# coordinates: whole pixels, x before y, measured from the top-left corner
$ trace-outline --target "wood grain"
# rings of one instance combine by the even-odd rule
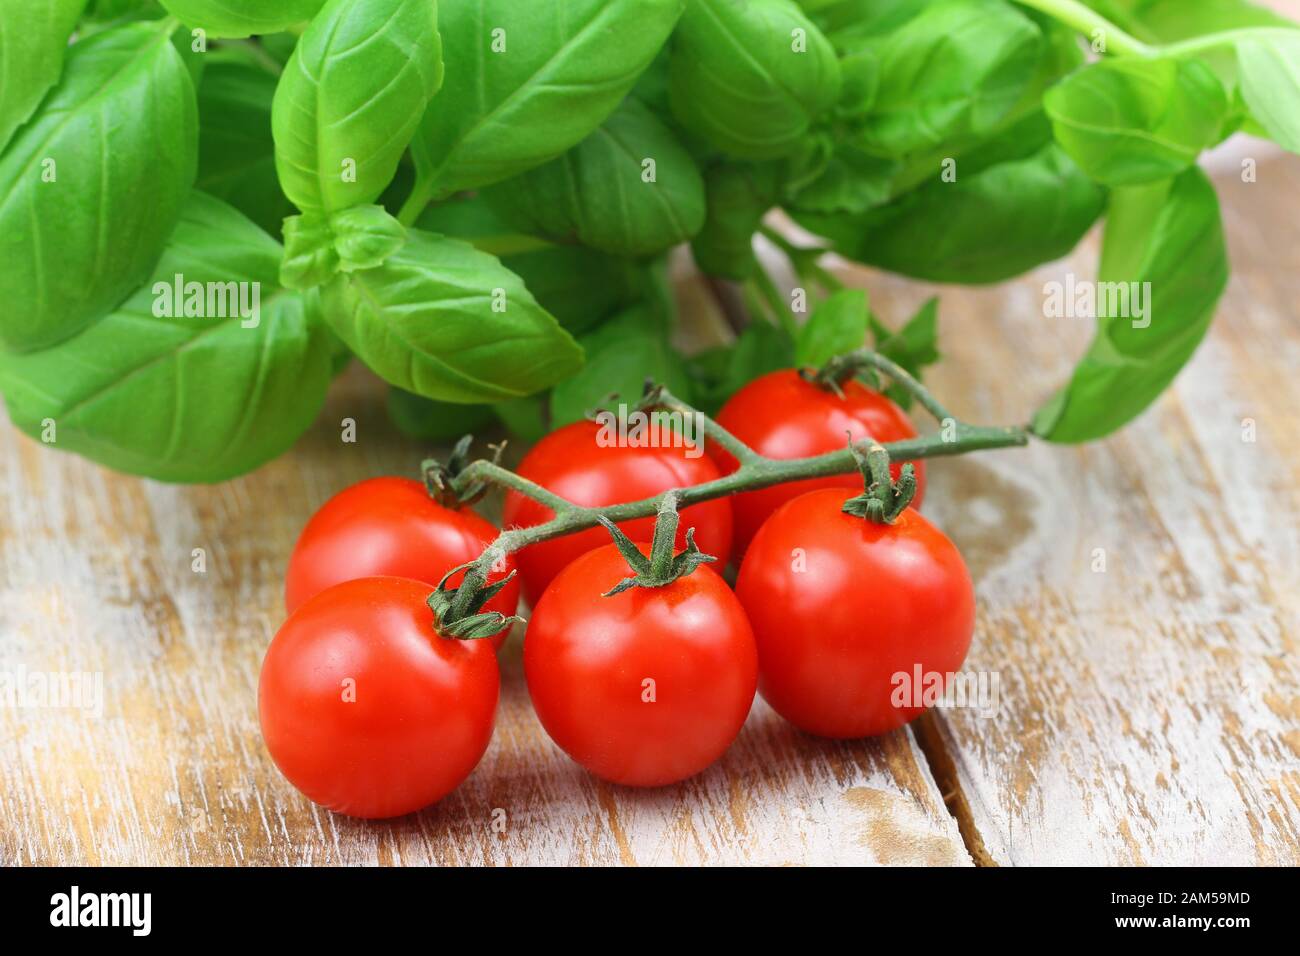
[[[1300,864],[1300,664],[1296,657],[1300,606],[1300,322],[1300,158],[1289,156],[1260,162],[1257,183],[1219,177],[1234,274],[1208,341],[1155,409],[1109,440],[1073,449],[1047,446],[933,463],[926,508],[963,548],[978,584],[981,614],[967,668],[1001,673],[1002,708],[992,720],[955,710],[939,713],[936,722],[983,842],[996,862],[1021,864]],[[1042,284],[1072,270],[1082,279],[1095,274],[1096,243],[1091,241],[1065,262],[995,290],[944,289],[941,317],[945,358],[932,382],[960,416],[977,421],[1022,420],[1062,381],[1090,332],[1090,321],[1042,318]],[[930,290],[873,276],[873,299],[886,315],[902,315]],[[1097,548],[1105,550],[1105,571],[1094,571]],[[1256,441],[1244,441],[1246,420],[1254,421]],[[991,382],[989,368],[1009,370]]]

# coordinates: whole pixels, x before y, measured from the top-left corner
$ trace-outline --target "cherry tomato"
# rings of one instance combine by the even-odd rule
[[[632,572],[613,544],[584,554],[557,575],[536,606],[525,635],[524,658],[526,680],[536,713],[552,739],[584,768],[607,781],[632,786],[661,786],[698,774],[721,756],[738,734],[752,705],[757,679],[757,657],[750,625],[738,601],[719,575],[706,566],[660,588],[634,588],[609,597],[600,596]]]
[[[499,692],[499,672],[492,644],[484,640],[458,640],[440,636],[427,604],[428,583],[388,576],[349,580],[319,593],[292,614],[273,639],[263,663],[259,687],[259,713],[263,736],[273,760],[288,780],[313,801],[339,813],[366,818],[385,818],[413,812],[438,800],[457,787],[477,765],[490,742]]]
[[[733,395],[717,416],[718,423],[762,455],[778,459],[808,457],[845,448],[849,441],[871,437],[883,443],[916,437],[916,430],[904,412],[887,397],[851,379],[842,385],[843,398],[802,378],[796,370],[780,370],[758,378]],[[761,524],[784,503],[819,487],[841,487],[861,491],[861,477],[854,474],[798,481],[740,494],[733,499],[735,534],[733,553],[741,557]],[[925,484],[924,461],[914,462],[917,487],[912,506],[920,508]],[[726,474],[738,467],[731,455],[711,446],[711,454]],[[895,479],[901,474],[901,461],[890,465]]]
[[[804,495],[782,506],[758,531],[742,563],[735,590],[753,625],[760,656],[760,693],[777,712],[804,731],[831,738],[853,738],[886,733],[917,717],[924,708],[913,706],[910,692],[897,701],[895,675],[904,674],[913,682],[918,665],[923,675],[956,673],[965,658],[973,633],[975,609],[973,587],[963,559],[951,541],[915,510],[906,509],[892,525],[877,524],[841,512],[847,494],[841,489],[822,489]]]
[[[497,528],[468,508],[452,510],[433,500],[419,481],[396,477],[383,477],[363,481],[340,492],[323,505],[305,526],[293,550],[286,573],[285,604],[290,614],[318,592],[348,579],[373,576],[396,576],[422,581],[431,589],[453,568],[478,558],[499,533]],[[510,616],[517,610],[519,587],[513,580],[483,608]],[[489,582],[498,581],[515,568],[509,556],[489,576]],[[506,632],[491,640],[496,648],[506,641]],[[463,575],[457,574],[449,583],[454,587]]]
[[[639,500],[671,489],[699,484],[722,476],[717,465],[708,455],[690,456],[696,452],[680,447],[638,447],[601,444],[601,425],[585,420],[562,427],[541,440],[525,457],[516,472],[580,506],[603,506]],[[610,542],[608,533],[599,527],[526,547],[515,555],[526,598],[534,605],[557,574],[580,555]],[[720,566],[727,564],[731,548],[732,526],[731,502],[723,498],[683,508],[676,546],[683,547],[685,531],[692,526],[699,549],[718,558]],[[541,524],[553,517],[552,510],[516,492],[506,493],[502,523],[507,527],[525,527]],[[618,524],[632,540],[650,540],[653,535],[653,516]]]

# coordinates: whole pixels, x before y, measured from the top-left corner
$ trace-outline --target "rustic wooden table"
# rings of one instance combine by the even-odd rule
[[[1109,441],[1078,448],[1038,446],[934,463],[926,510],[962,547],[978,585],[980,617],[968,668],[1000,675],[1000,707],[994,717],[948,709],[883,739],[834,744],[800,735],[759,702],[726,758],[698,778],[662,791],[638,792],[597,783],[552,746],[528,708],[517,634],[504,654],[503,699],[494,743],[470,781],[438,806],[397,822],[363,823],[316,809],[279,776],[260,743],[254,699],[261,656],[282,615],[280,579],[289,550],[306,517],[335,491],[368,475],[412,472],[424,450],[391,433],[375,381],[356,369],[338,384],[320,421],[291,453],[251,476],[216,487],[171,487],[114,474],[0,429],[0,672],[102,672],[104,714],[0,707],[0,863],[181,864],[1210,863],[1300,864],[1300,504],[1300,325],[1300,158],[1262,160],[1256,184],[1220,178],[1235,274],[1211,336],[1174,388],[1148,415]],[[930,381],[963,418],[990,423],[1022,420],[1064,378],[1091,331],[1089,321],[1042,318],[1042,284],[1067,272],[1095,274],[1095,237],[1067,260],[995,289],[943,289],[941,322],[944,359]],[[899,318],[934,291],[921,284],[861,273],[881,314]],[[339,421],[356,418],[359,441],[341,444]],[[206,551],[206,572],[192,571],[195,548]]]

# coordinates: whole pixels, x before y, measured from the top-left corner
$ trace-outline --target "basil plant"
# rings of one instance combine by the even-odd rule
[[[390,413],[404,432],[437,441],[498,422],[526,438],[581,416],[615,392],[632,398],[649,376],[705,410],[768,369],[822,361],[867,341],[914,373],[935,359],[935,303],[896,326],[845,299],[817,260],[825,250],[883,270],[942,283],[998,283],[1062,256],[1104,220],[1099,288],[1147,289],[1142,315],[1102,314],[1092,346],[1033,422],[1038,436],[1063,443],[1098,438],[1124,425],[1158,397],[1202,340],[1229,275],[1218,202],[1197,157],[1239,130],[1300,151],[1300,29],[1246,0],[252,0],[0,0],[0,388],[13,424],[38,439],[126,472],[174,482],[213,482],[245,473],[287,450],[319,414],[332,379],[354,357],[391,384]],[[734,345],[683,356],[666,257],[684,245],[740,317]],[[777,242],[822,308],[802,326],[754,253],[757,233]],[[778,209],[820,240],[798,247],[767,224]]]

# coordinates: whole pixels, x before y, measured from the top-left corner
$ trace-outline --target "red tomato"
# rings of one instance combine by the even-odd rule
[[[804,380],[796,370],[780,370],[758,378],[733,395],[717,416],[717,422],[760,454],[777,459],[808,457],[845,448],[849,441],[871,437],[883,443],[916,437],[917,433],[907,416],[893,401],[852,379],[842,385],[843,398]],[[862,490],[862,478],[856,473],[788,483],[737,495],[733,501],[735,532],[733,551],[740,558],[762,523],[784,503],[817,488],[832,487]],[[925,485],[925,462],[914,462],[917,485],[912,507],[920,508]],[[735,470],[737,463],[728,453],[711,446],[711,453],[725,474]],[[903,462],[890,465],[894,478],[898,479]]]
[[[838,489],[822,489],[802,496],[780,508],[758,531],[742,564],[735,590],[753,625],[760,656],[760,693],[777,712],[804,731],[831,738],[855,738],[885,733],[914,719],[925,708],[894,705],[911,702],[910,692],[901,702],[894,700],[894,676],[901,673],[913,680],[918,665],[923,674],[957,672],[966,656],[973,632],[975,611],[973,587],[963,559],[951,541],[915,510],[906,509],[892,525],[877,524],[841,512],[846,493]]]
[[[738,734],[752,705],[757,679],[757,657],[750,625],[734,594],[717,574],[705,566],[661,588],[633,588],[608,598],[600,596],[631,573],[613,544],[581,555],[553,580],[536,607],[525,634],[524,657],[526,680],[536,713],[552,739],[576,761],[602,779],[629,786],[660,786],[683,780],[705,769],[723,753]]]
[[[493,648],[486,640],[457,640],[440,636],[426,602],[428,583],[386,576],[349,580],[319,593],[292,614],[273,639],[263,663],[259,687],[259,713],[263,736],[271,756],[285,777],[311,800],[337,812],[364,818],[383,818],[407,814],[435,802],[457,787],[477,765],[490,742],[499,692],[499,673]]]
[[[602,446],[597,442],[602,428],[592,421],[580,421],[561,428],[542,439],[521,462],[518,473],[578,505],[603,506],[640,500],[674,488],[699,484],[722,476],[710,456],[688,457],[688,449],[677,447]],[[531,546],[515,554],[526,598],[534,605],[552,579],[578,556],[611,542],[605,529],[598,527]],[[701,550],[718,558],[721,567],[731,555],[732,511],[729,500],[718,499],[682,509],[677,548],[683,547],[685,531],[694,526],[696,542]],[[553,517],[552,510],[516,492],[508,492],[504,501],[503,524],[507,527],[525,527],[541,524]],[[649,540],[653,537],[654,516],[618,524],[632,540]]]
[[[290,614],[317,593],[344,580],[373,576],[396,576],[422,581],[431,589],[453,568],[478,558],[499,533],[497,528],[468,508],[453,510],[436,503],[419,481],[396,477],[381,477],[357,483],[332,497],[308,522],[294,547],[286,573],[285,604]],[[519,585],[513,580],[485,606],[484,611],[498,611],[507,616],[514,614],[518,601]],[[509,556],[489,577],[489,582],[496,582],[515,568]],[[508,636],[505,632],[491,640],[498,648]],[[463,575],[459,574],[448,582],[454,587]]]

